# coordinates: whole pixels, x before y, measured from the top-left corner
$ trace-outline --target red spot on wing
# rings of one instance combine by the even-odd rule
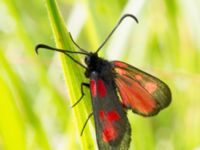
[[[102,127],[102,138],[104,142],[108,142],[112,140],[115,140],[118,136],[118,132],[115,126],[116,125],[112,123],[120,119],[120,116],[117,111],[113,110],[113,111],[106,112],[105,110],[100,110],[99,113],[100,120]]]
[[[137,74],[135,76],[136,80],[142,80],[142,76]]]
[[[97,82],[98,90],[98,94],[102,97],[104,97],[106,94],[106,88],[103,80],[99,79]]]
[[[152,82],[148,82],[145,84],[145,88],[149,93],[153,93],[157,88],[157,84]]]
[[[104,120],[105,118],[105,111],[104,110],[100,110],[99,112],[99,116],[101,120]]]
[[[109,112],[108,112],[107,116],[109,121],[115,121],[120,119],[120,118],[119,114],[115,111],[111,111]]]
[[[120,116],[118,112],[114,110],[112,111],[107,112],[104,110],[100,110],[99,112],[99,116],[101,120],[108,122],[116,121],[120,119]]]
[[[128,65],[122,62],[118,61],[114,61],[114,63],[113,61],[114,65],[119,67],[126,68],[128,67]]]
[[[115,71],[120,74],[123,75],[125,75],[127,71],[119,68],[115,68]]]
[[[90,85],[91,93],[93,97],[96,97],[97,92],[96,81],[94,80],[90,80]]]
[[[108,142],[112,140],[114,140],[118,137],[118,133],[117,133],[115,128],[112,126],[107,126],[107,127],[103,129],[102,138],[104,142]]]

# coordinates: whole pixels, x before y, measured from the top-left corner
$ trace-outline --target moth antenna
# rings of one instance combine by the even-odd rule
[[[60,49],[48,46],[49,45],[42,44],[38,44],[35,48],[36,53],[38,54],[38,50],[41,48],[48,50],[56,51],[64,53],[73,53],[87,55],[87,56],[90,55],[86,52],[81,52],[73,51],[62,49]]]
[[[75,46],[80,50],[83,52],[87,53],[87,51],[79,46],[75,41],[72,36],[70,32],[69,31],[70,38]]]
[[[80,65],[82,67],[86,69],[87,69],[87,67],[83,65],[83,64],[76,60],[70,55],[68,53],[76,54],[80,54],[89,56],[89,53],[84,52],[80,52],[67,50],[55,48],[49,46],[44,44],[38,44],[35,48],[35,52],[38,54],[39,49],[42,49],[40,48],[53,51],[57,51],[65,54],[66,55],[76,63]]]
[[[98,53],[100,50],[105,44],[109,39],[111,36],[119,26],[123,20],[127,17],[130,17],[136,21],[137,24],[138,22],[138,20],[134,15],[130,14],[126,14],[122,16],[120,20],[119,20],[117,24],[108,35],[106,38],[96,51],[95,53]]]

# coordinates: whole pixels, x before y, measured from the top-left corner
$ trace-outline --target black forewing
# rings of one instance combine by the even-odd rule
[[[123,109],[123,107],[120,102],[118,96],[116,92],[115,84],[113,80],[108,80],[100,78],[97,73],[93,72],[91,75],[90,80],[90,87],[92,99],[94,118],[95,121],[96,135],[98,146],[100,150],[127,150],[129,147],[131,139],[130,140],[131,129],[127,118],[126,113]]]

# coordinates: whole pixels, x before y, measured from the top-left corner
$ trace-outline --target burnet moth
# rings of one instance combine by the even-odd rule
[[[87,122],[91,116],[94,116],[97,143],[100,150],[127,150],[129,147],[131,139],[131,130],[126,111],[130,109],[135,113],[144,116],[151,116],[155,115],[162,109],[166,107],[170,104],[171,100],[171,93],[169,87],[163,82],[157,78],[130,65],[124,62],[118,61],[108,61],[98,56],[98,53],[108,40],[120,24],[125,18],[129,17],[133,19],[138,23],[138,21],[136,17],[130,14],[125,14],[121,18],[117,24],[96,51],[97,52],[89,52],[81,48],[73,39],[70,33],[71,40],[80,51],[73,51],[55,48],[42,44],[36,45],[36,53],[38,53],[38,49],[42,48],[44,49],[56,51],[63,53],[66,55],[76,63],[85,69],[85,77],[90,79],[90,83],[81,83],[81,97],[73,106],[77,105],[82,99],[84,95],[83,87],[88,87],[90,90],[92,101],[93,112],[89,116],[83,128],[84,129]],[[80,54],[85,55],[85,62],[86,66],[74,59],[70,54]],[[81,133],[83,133],[83,129]]]

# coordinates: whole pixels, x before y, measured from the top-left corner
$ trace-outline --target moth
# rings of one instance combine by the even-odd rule
[[[91,116],[94,116],[97,143],[100,150],[128,150],[131,140],[131,130],[129,122],[127,116],[127,110],[131,110],[135,113],[146,117],[156,115],[162,109],[166,108],[170,104],[171,100],[171,93],[169,88],[164,82],[157,78],[149,74],[126,63],[121,61],[109,61],[102,58],[98,56],[99,52],[117,28],[125,18],[129,17],[133,19],[138,23],[137,19],[134,15],[130,14],[124,14],[113,29],[95,52],[89,52],[83,49],[75,42],[70,33],[71,40],[80,51],[73,51],[55,48],[42,44],[38,44],[35,49],[37,54],[39,49],[43,48],[44,49],[56,51],[63,53],[71,59],[77,64],[85,69],[85,77],[90,79],[89,83],[81,83],[81,96],[77,102],[73,106],[77,105],[82,99],[84,97],[84,93],[83,88],[86,87],[90,89],[92,104],[93,112],[89,116],[83,128],[84,129],[87,122]],[[85,65],[78,61],[73,58],[70,54],[80,54],[85,56]],[[83,129],[81,133],[82,135]]]

